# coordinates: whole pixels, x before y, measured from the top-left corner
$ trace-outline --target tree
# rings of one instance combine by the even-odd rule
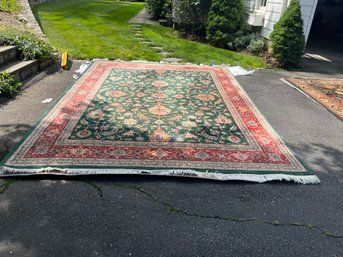
[[[211,4],[212,0],[173,0],[173,12],[174,24],[176,28],[182,29],[193,34],[204,36],[206,31],[205,26],[206,21],[207,17]]]
[[[278,61],[281,66],[288,68],[297,67],[300,62],[302,56],[304,51],[305,43],[305,38],[303,32],[303,21],[301,16],[301,12],[299,0],[292,0],[289,6],[279,21],[275,24],[274,29],[270,36],[272,43],[272,56]]]
[[[153,18],[157,19],[161,18],[162,15],[165,2],[164,0],[146,0],[146,7],[147,11]]]
[[[226,46],[226,44],[234,39],[235,35],[238,31],[242,31],[246,29],[246,23],[247,15],[245,11],[245,5],[243,0],[213,0],[211,5],[206,24],[206,29],[207,39],[216,45],[222,47]]]

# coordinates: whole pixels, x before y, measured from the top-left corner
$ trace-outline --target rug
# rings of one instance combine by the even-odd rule
[[[341,119],[343,119],[343,79],[316,79],[296,77],[285,78],[289,82],[294,86],[301,90],[330,111]]]
[[[319,179],[298,159],[274,131],[225,67],[156,64],[124,62],[96,61],[35,126],[17,147],[3,160],[0,170],[2,176],[44,174],[73,175],[104,174],[144,174],[195,177],[222,180],[241,180],[259,182],[275,180],[284,180],[302,183],[319,183]]]

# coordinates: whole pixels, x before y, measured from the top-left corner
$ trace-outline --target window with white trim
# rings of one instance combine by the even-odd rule
[[[260,0],[260,7],[266,7],[267,0]]]
[[[265,9],[267,2],[267,0],[256,0],[256,9],[255,7],[256,10],[263,9],[261,10]]]

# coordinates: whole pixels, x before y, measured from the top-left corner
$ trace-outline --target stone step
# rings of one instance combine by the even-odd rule
[[[178,63],[184,60],[181,59],[179,58],[163,58],[162,61],[170,63]]]
[[[19,58],[18,48],[15,46],[0,46],[0,68],[6,66],[8,63],[13,62]]]
[[[157,50],[162,50],[165,48],[157,46],[154,46],[149,48]]]
[[[29,60],[27,61],[17,61],[10,63],[4,67],[0,69],[0,72],[6,71],[12,74],[14,78],[18,80],[23,81],[37,73],[38,73],[39,69],[38,61],[34,60]]]
[[[172,53],[170,52],[164,51],[166,52],[159,52],[159,54],[165,57],[168,56],[172,55]]]

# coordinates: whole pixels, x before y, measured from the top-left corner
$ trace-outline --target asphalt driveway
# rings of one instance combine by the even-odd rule
[[[228,182],[208,181],[197,179],[144,176],[100,176],[71,178],[59,177],[33,177],[10,180],[0,179],[0,247],[0,256],[210,256],[343,256],[343,123],[324,108],[279,80],[284,75],[275,71],[262,70],[237,79],[275,129],[298,155],[311,167],[323,182],[318,185],[304,185],[281,182],[264,183]],[[66,88],[72,82],[74,71],[81,64],[76,62],[71,71],[58,71],[36,83],[14,100],[8,101],[0,100],[0,160],[5,155]],[[40,102],[50,97],[54,101],[46,104]]]

